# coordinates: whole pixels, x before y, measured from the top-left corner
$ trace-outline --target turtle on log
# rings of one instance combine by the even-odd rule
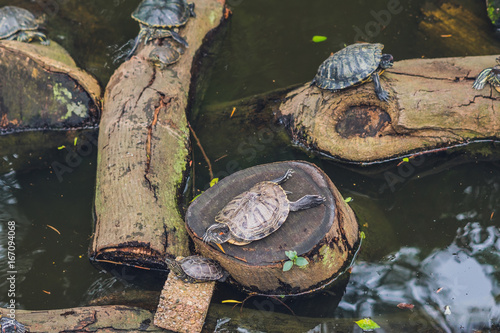
[[[268,236],[280,228],[287,218],[290,211],[297,211],[312,208],[321,204],[325,201],[324,197],[317,195],[306,195],[294,202],[290,202],[287,197],[287,192],[280,186],[291,177],[293,170],[289,169],[283,176],[273,180],[260,182],[248,190],[235,197],[219,212],[215,218],[216,223],[208,227],[202,238],[204,242],[213,242],[219,245],[226,242],[236,245],[245,245]]]
[[[26,9],[14,6],[7,6],[0,8],[0,39],[15,40],[22,42],[29,42],[36,38],[39,40],[42,45],[49,45],[50,42],[45,35],[37,30],[39,26],[38,21],[32,13]]]
[[[479,90],[483,89],[486,83],[490,83],[499,93],[500,91],[500,57],[496,58],[497,65],[493,67],[487,68],[480,72],[473,84],[473,89]]]
[[[131,15],[133,19],[139,22],[140,26],[140,31],[136,39],[133,47],[127,56],[127,60],[131,57],[137,48],[141,40],[144,39],[144,45],[153,39],[157,39],[171,37],[176,41],[186,47],[188,47],[188,43],[173,29],[185,25],[190,17],[195,17],[194,7],[194,3],[188,3],[184,0],[143,0]]]
[[[164,259],[168,268],[180,279],[188,283],[196,283],[208,281],[217,281],[224,282],[229,275],[215,260],[196,255],[185,257],[179,257],[175,260],[168,258]]]
[[[316,75],[311,83],[322,89],[337,91],[372,80],[374,82],[376,95],[382,101],[389,101],[389,93],[382,88],[379,76],[385,69],[392,67],[393,63],[393,57],[389,54],[382,54],[383,44],[376,44],[361,43],[348,46],[327,58],[320,66]]]

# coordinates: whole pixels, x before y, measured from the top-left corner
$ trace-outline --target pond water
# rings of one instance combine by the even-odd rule
[[[310,332],[334,332],[335,325],[331,318],[358,320],[369,316],[382,327],[379,332],[421,331],[470,332],[474,329],[500,329],[500,211],[500,175],[499,148],[490,142],[469,147],[474,154],[453,150],[423,156],[409,164],[397,166],[397,162],[362,168],[323,159],[292,144],[284,131],[265,110],[257,109],[247,114],[236,113],[230,119],[231,105],[246,97],[310,81],[318,66],[330,53],[367,35],[374,35],[369,40],[383,43],[396,60],[412,58],[475,55],[469,49],[458,52],[433,39],[420,28],[422,2],[396,0],[314,1],[231,0],[233,16],[204,56],[202,70],[206,71],[189,118],[212,163],[215,176],[221,178],[239,169],[263,163],[295,159],[307,160],[320,166],[337,186],[344,197],[353,197],[351,204],[367,237],[345,289],[323,292],[311,297],[287,302],[298,315],[324,318]],[[64,162],[73,148],[74,135],[84,139],[84,133],[53,133],[53,148],[19,153],[0,149],[0,267],[7,267],[7,221],[16,221],[16,301],[19,308],[42,309],[82,306],[111,292],[161,289],[161,274],[139,284],[136,272],[126,281],[92,266],[88,261],[87,252],[92,233],[92,205],[95,180],[96,148],[84,157],[63,177],[57,177],[52,167],[55,162]],[[125,0],[103,1],[92,0],[14,1],[0,0],[0,6],[11,4],[23,6],[38,14],[46,13],[48,35],[67,49],[81,67],[93,73],[104,86],[118,64],[117,59],[126,52],[139,28],[129,15],[140,1]],[[206,163],[195,145],[193,157],[196,169],[195,190],[203,190],[209,181]],[[231,287],[220,285],[214,303],[226,299],[243,299],[244,295]],[[9,287],[6,270],[2,268],[0,275],[0,305],[5,307]],[[485,20],[484,2],[464,2],[461,7]],[[324,43],[311,43],[314,34],[329,37]],[[399,302],[415,305],[414,311],[398,309]],[[0,136],[0,147],[5,147],[9,138]],[[493,150],[496,158],[480,153]],[[274,310],[286,313],[287,309],[277,305]],[[216,331],[226,332],[223,322]],[[486,29],[481,33],[492,36],[492,31]],[[242,332],[252,330],[241,327]]]

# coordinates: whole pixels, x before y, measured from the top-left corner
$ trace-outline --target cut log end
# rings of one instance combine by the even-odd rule
[[[224,179],[195,200],[188,210],[186,217],[187,228],[199,252],[203,255],[218,261],[231,275],[233,279],[249,291],[265,294],[274,294],[287,295],[301,293],[316,288],[337,275],[352,253],[358,238],[358,226],[352,210],[347,206],[331,181],[320,169],[306,162],[290,161],[257,166],[238,172]],[[224,243],[224,254],[213,244],[205,244],[201,238],[207,228],[215,222],[215,215],[233,198],[261,181],[270,180],[283,176],[288,169],[294,169],[293,176],[282,185],[285,190],[293,193],[288,195],[289,201],[294,201],[307,194],[320,195],[326,199],[323,204],[313,208],[296,212],[290,212],[287,219],[279,229],[267,237],[243,246],[238,246]],[[283,263],[288,260],[285,251],[296,251],[298,255],[308,259],[309,263],[304,269],[294,265],[291,270],[283,272]]]

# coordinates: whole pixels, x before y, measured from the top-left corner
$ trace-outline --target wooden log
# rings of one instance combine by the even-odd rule
[[[190,45],[177,63],[163,70],[157,68],[146,60],[153,47],[151,43],[139,50],[137,54],[118,68],[107,86],[104,99],[104,112],[100,126],[96,195],[96,228],[90,253],[93,259],[127,262],[143,266],[165,266],[162,259],[167,254],[174,256],[189,256],[188,239],[178,208],[179,187],[183,183],[189,148],[189,133],[185,112],[187,105],[193,59],[207,33],[219,25],[223,11],[223,1],[203,0],[196,2],[196,18],[191,18],[181,32]]]
[[[201,332],[203,327],[210,303],[215,287],[215,281],[209,281],[201,283],[186,283],[176,277],[175,274],[169,274],[168,278],[162,291],[160,296],[160,300],[154,318],[154,325],[176,332],[194,333]]]
[[[336,92],[327,91],[308,84],[289,93],[280,107],[280,116],[286,122],[292,136],[308,147],[342,160],[358,162],[370,162],[430,149],[449,146],[470,141],[500,137],[499,94],[488,85],[481,91],[473,90],[472,85],[475,76],[483,69],[495,65],[495,56],[482,56],[478,57],[430,59],[415,59],[396,62],[393,68],[384,72],[381,78],[383,87],[389,91],[392,97],[388,103],[379,101],[375,96],[373,84],[369,83]]]
[[[225,178],[196,199],[189,207],[186,216],[187,229],[195,244],[197,251],[202,255],[218,261],[245,290],[264,294],[288,295],[302,293],[320,287],[337,275],[355,250],[355,246],[358,239],[358,226],[354,214],[326,174],[314,165],[299,161],[292,161],[268,164],[254,167],[237,172]],[[224,243],[224,254],[212,244],[204,243],[201,238],[207,228],[215,222],[215,216],[228,202],[260,181],[270,180],[283,176],[288,169],[293,169],[295,174],[282,186],[286,191],[290,191],[289,200],[294,201],[307,194],[323,195],[326,199],[324,204],[311,209],[290,213],[284,224],[276,231],[267,237],[244,246],[238,246]],[[287,258],[284,251],[295,250],[299,256],[306,257],[309,261],[309,265],[302,269],[295,266],[289,271],[283,273],[283,263]]]
[[[78,68],[73,60],[65,50],[52,40],[50,46],[46,46],[36,43],[26,43],[2,40],[0,44],[0,134],[17,131],[39,129],[70,129],[96,126],[99,119],[101,90],[96,80],[89,74]]]
[[[156,327],[152,324],[153,319],[153,315],[150,311],[135,307],[119,306],[97,306],[95,307],[86,307],[65,309],[49,310],[37,310],[33,311],[21,310],[15,310],[15,319],[26,326],[30,332],[44,333],[65,332],[144,332],[167,332],[166,330]],[[1,308],[2,313],[5,315],[9,313],[9,309]]]
[[[26,310],[16,310],[16,319],[29,328],[31,332],[43,333],[66,332],[94,332],[98,333],[111,332],[172,332],[152,325],[153,313],[144,309],[120,305],[122,306],[100,306],[71,308],[67,309],[30,311]],[[274,311],[276,305],[270,300],[260,300],[255,302],[257,309],[242,308],[219,304],[212,304],[209,311],[205,325],[202,332],[236,332],[240,331],[249,332],[277,332],[298,333],[319,331],[324,332],[348,332],[357,331],[354,321],[362,318],[342,318],[293,316],[290,314]],[[389,315],[381,315],[374,319],[387,332],[401,332],[402,327],[409,332],[435,332],[435,328],[440,326],[420,307],[416,307],[411,311],[398,311]],[[0,308],[3,314],[8,313],[8,309]],[[253,303],[251,299],[247,303]]]

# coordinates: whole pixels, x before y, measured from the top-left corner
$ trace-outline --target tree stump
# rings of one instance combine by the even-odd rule
[[[73,60],[65,50],[52,40],[50,46],[46,46],[36,43],[27,43],[2,40],[0,44],[0,133],[16,132],[25,130],[44,129],[67,129],[88,127],[97,125],[100,113],[99,106],[101,94],[101,89],[95,79],[89,74],[78,68]]]
[[[202,194],[189,206],[186,216],[186,223],[188,232],[194,241],[197,251],[202,255],[218,261],[244,289],[262,294],[289,295],[307,292],[320,287],[337,275],[355,250],[355,246],[358,240],[358,226],[354,214],[326,174],[312,164],[300,161],[290,161],[257,166],[237,172],[225,178]],[[307,194],[323,195],[327,199],[322,205],[306,210],[290,213],[287,219],[279,229],[267,237],[244,246],[238,246],[227,243],[223,244],[224,254],[213,244],[205,244],[201,238],[207,228],[215,222],[215,216],[228,202],[260,181],[270,180],[283,176],[288,169],[294,169],[293,176],[282,185],[285,190],[293,193],[287,196],[292,202]],[[288,259],[284,251],[295,250],[299,256],[306,257],[310,263],[304,268],[294,267],[289,271],[283,272],[283,263]]]
[[[375,96],[373,83],[368,83],[336,92],[322,90],[315,86],[305,85],[289,93],[280,107],[279,114],[287,125],[293,138],[301,142],[307,147],[324,153],[329,156],[343,160],[363,163],[389,159],[393,157],[481,139],[500,138],[499,100],[500,96],[488,83],[482,91],[473,90],[472,84],[476,76],[485,68],[494,66],[496,56],[481,56],[477,57],[430,59],[414,59],[395,62],[394,67],[385,71],[381,78],[382,85],[391,95],[390,102],[382,102]]]
[[[179,61],[165,69],[156,68],[147,58],[157,40],[140,47],[136,55],[121,65],[112,76],[106,88],[103,115],[100,125],[95,207],[96,213],[96,226],[90,256],[97,261],[111,261],[149,267],[166,267],[163,258],[168,254],[172,257],[189,255],[188,238],[178,206],[179,189],[183,181],[189,153],[189,133],[185,111],[187,106],[193,60],[206,35],[222,21],[223,2],[215,0],[201,0],[196,2],[196,18],[191,18],[180,32],[189,42],[189,46]]]

